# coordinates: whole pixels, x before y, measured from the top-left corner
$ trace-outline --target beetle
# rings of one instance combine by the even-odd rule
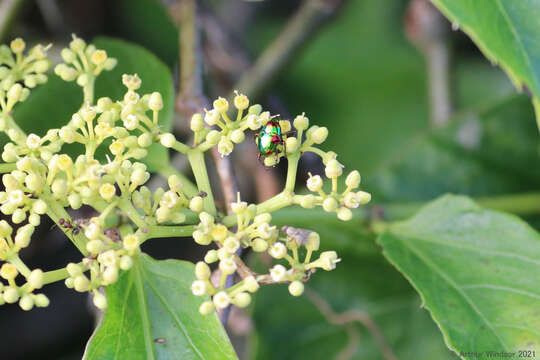
[[[283,136],[295,132],[293,131],[283,135],[281,127],[278,121],[270,120],[267,124],[263,126],[259,132],[255,135],[255,139],[258,149],[258,161],[263,156],[274,154],[277,162],[281,151],[278,146],[281,145],[283,146],[283,152],[287,153],[286,152],[286,145]]]

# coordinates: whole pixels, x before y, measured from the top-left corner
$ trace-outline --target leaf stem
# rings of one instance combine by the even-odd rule
[[[125,212],[126,214],[134,224],[141,229],[143,229],[148,228],[148,224],[146,222],[137,210],[132,204],[129,200],[125,199],[119,203],[119,208]]]
[[[12,171],[16,169],[16,164],[14,163],[1,163],[0,166],[0,173],[7,173]]]

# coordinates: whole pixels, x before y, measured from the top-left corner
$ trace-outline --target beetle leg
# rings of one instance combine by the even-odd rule
[[[295,134],[298,132],[295,130],[291,130],[284,134],[285,135],[287,136]]]

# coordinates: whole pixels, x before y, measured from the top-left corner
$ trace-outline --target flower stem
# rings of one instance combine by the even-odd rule
[[[141,229],[148,228],[148,224],[146,222],[139,213],[134,207],[130,201],[126,199],[125,199],[119,203],[119,208],[126,213],[126,214],[130,219],[134,223]]]
[[[22,261],[16,253],[11,256],[10,256],[8,260],[11,264],[15,266],[18,271],[25,277],[29,276],[31,271],[30,270]]]
[[[191,235],[195,231],[196,227],[195,225],[181,225],[179,226],[150,226],[147,235],[148,239],[154,238],[177,237],[186,237]]]
[[[14,163],[1,163],[0,166],[0,173],[7,173],[12,171],[16,169],[16,164]]]
[[[88,74],[89,79],[87,85],[83,87],[84,98],[84,102],[83,105],[86,104],[92,105],[94,101],[94,94],[95,76]]]
[[[300,153],[294,153],[287,158],[288,160],[287,178],[286,180],[285,191],[292,192],[294,191],[296,180],[297,170],[300,157]]]
[[[195,177],[198,188],[206,193],[207,195],[203,200],[203,206],[204,210],[213,215],[217,213],[210,183],[208,176],[205,162],[204,157],[204,153],[197,149],[191,149],[188,153],[188,159],[190,163],[193,173]]]

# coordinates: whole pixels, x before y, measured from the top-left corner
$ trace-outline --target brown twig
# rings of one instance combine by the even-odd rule
[[[376,324],[366,312],[359,310],[351,310],[341,313],[337,313],[333,310],[328,302],[317,293],[309,289],[305,289],[305,293],[307,297],[319,310],[324,317],[332,324],[343,326],[347,326],[355,322],[360,322],[369,331],[386,360],[397,360],[397,359],[390,346],[386,341],[382,333]],[[345,359],[342,354],[349,353],[350,350],[346,352],[344,351],[339,355],[341,359]],[[351,342],[357,341],[358,335],[356,333],[355,338],[351,338]],[[347,329],[349,336],[354,335],[354,333]],[[350,344],[349,344],[345,350],[350,349]]]
[[[405,27],[406,33],[410,41],[422,51],[426,60],[428,72],[429,92],[431,119],[433,126],[438,127],[443,126],[447,124],[452,112],[449,75],[450,71],[450,54],[448,40],[448,23],[441,14],[429,0],[412,0],[406,14]]]
[[[234,88],[239,90],[253,98],[259,96],[264,87],[268,86],[276,76],[292,58],[303,44],[321,28],[320,25],[331,18],[343,4],[345,0],[305,0],[293,17],[287,24],[275,40],[263,53],[258,59],[251,69],[244,73]]]
[[[197,12],[195,0],[178,0],[173,8],[169,9],[171,14],[178,24],[180,33],[180,62],[181,66],[180,75],[180,89],[176,104],[176,110],[188,119],[195,113],[202,113],[205,107],[209,107],[209,102],[204,94],[202,80],[202,65],[199,30],[197,24]],[[215,146],[211,151],[214,160],[224,196],[225,202],[229,209],[230,203],[236,200],[237,187],[231,163],[229,157],[221,157]]]

